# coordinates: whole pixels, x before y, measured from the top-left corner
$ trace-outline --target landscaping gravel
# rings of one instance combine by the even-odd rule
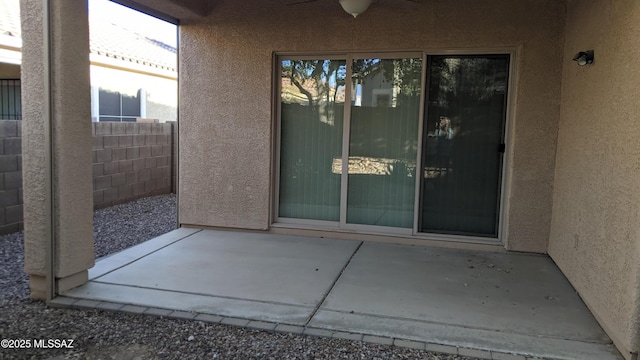
[[[437,354],[416,350],[353,341],[269,332],[201,322],[92,310],[76,310],[47,308],[43,302],[29,300],[28,279],[23,270],[23,237],[21,232],[0,237],[0,339],[73,339],[73,349],[0,349],[0,359],[251,359],[472,359],[460,356]],[[96,257],[108,255],[171,230],[175,228],[175,197],[171,195],[148,198],[96,211],[94,215],[94,228]]]
[[[140,199],[135,201],[98,210],[94,212],[94,224],[95,254],[97,258],[112,254],[163,234],[175,229],[177,224],[176,209],[176,195],[162,195]]]

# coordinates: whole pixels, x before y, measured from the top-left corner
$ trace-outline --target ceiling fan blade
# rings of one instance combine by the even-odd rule
[[[421,5],[425,5],[425,0],[402,0],[404,1],[398,0],[373,0],[373,4],[378,4],[378,6],[385,7],[391,9],[397,9],[401,8],[408,9],[414,9]]]
[[[292,6],[305,4],[315,2],[319,0],[301,0],[299,1],[298,1],[286,4],[288,6]]]

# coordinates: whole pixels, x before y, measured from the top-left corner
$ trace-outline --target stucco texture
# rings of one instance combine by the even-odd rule
[[[42,43],[43,14],[41,1],[20,1],[21,9],[23,42],[22,51],[23,60],[21,77],[23,122],[22,132],[23,162],[24,209],[25,271],[31,275],[45,276],[47,246],[41,243],[42,239],[46,239],[48,235],[46,224],[42,219],[46,218],[47,211],[45,201],[46,197],[47,161],[45,143],[45,130],[42,118],[45,104],[44,81],[44,53]]]
[[[381,51],[509,48],[517,50],[514,115],[510,122],[507,207],[506,247],[511,250],[546,252],[551,218],[552,190],[559,106],[565,11],[564,2],[553,1],[465,0],[428,1],[421,5],[407,1],[387,0],[376,2],[356,19],[345,13],[335,1],[321,1],[288,7],[283,0],[243,1],[220,0],[207,18],[182,22],[180,28],[180,184],[179,211],[181,223],[232,228],[267,229],[270,224],[270,194],[273,186],[274,118],[272,100],[274,95],[272,75],[274,52],[321,54],[344,51],[377,52]]]
[[[563,79],[561,116],[556,164],[554,204],[549,253],[569,279],[624,355],[630,358],[630,352],[639,351],[640,291],[640,128],[638,124],[640,84],[640,71],[636,59],[640,58],[638,39],[640,32],[640,3],[635,0],[594,0],[590,1],[571,1],[568,5],[568,12]],[[581,68],[571,60],[574,54],[586,50],[595,50],[595,63]]]
[[[51,82],[52,86],[51,111],[53,126],[53,225],[56,243],[55,266],[56,278],[64,278],[85,271],[94,264],[92,218],[92,169],[90,107],[88,22],[86,0],[71,0],[62,2],[51,1]],[[43,1],[21,1],[23,45],[22,83],[23,101],[23,135],[25,246],[25,271],[31,275],[38,277],[45,275],[48,231],[47,175],[48,151],[46,137],[47,130],[45,80],[47,75],[44,65],[47,58],[43,48]],[[33,288],[43,285],[41,281],[32,282],[32,295],[38,298],[42,290]]]

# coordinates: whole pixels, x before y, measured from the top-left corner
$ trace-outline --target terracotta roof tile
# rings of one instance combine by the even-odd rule
[[[92,19],[90,26],[90,52],[92,53],[165,70],[176,71],[177,63],[176,48],[155,39],[139,34],[124,27],[107,21]],[[19,0],[0,0],[0,34],[12,36],[17,38],[21,38]]]
[[[0,34],[8,35],[13,36],[20,37],[21,32],[20,28],[19,13],[19,0],[0,0]]]

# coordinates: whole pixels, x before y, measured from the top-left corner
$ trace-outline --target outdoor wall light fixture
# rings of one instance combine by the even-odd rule
[[[594,50],[588,50],[586,51],[582,51],[575,55],[575,56],[572,61],[576,61],[579,66],[583,66],[594,63]]]
[[[342,7],[347,13],[351,14],[354,18],[368,9],[369,5],[371,4],[371,0],[339,0],[339,2]]]

